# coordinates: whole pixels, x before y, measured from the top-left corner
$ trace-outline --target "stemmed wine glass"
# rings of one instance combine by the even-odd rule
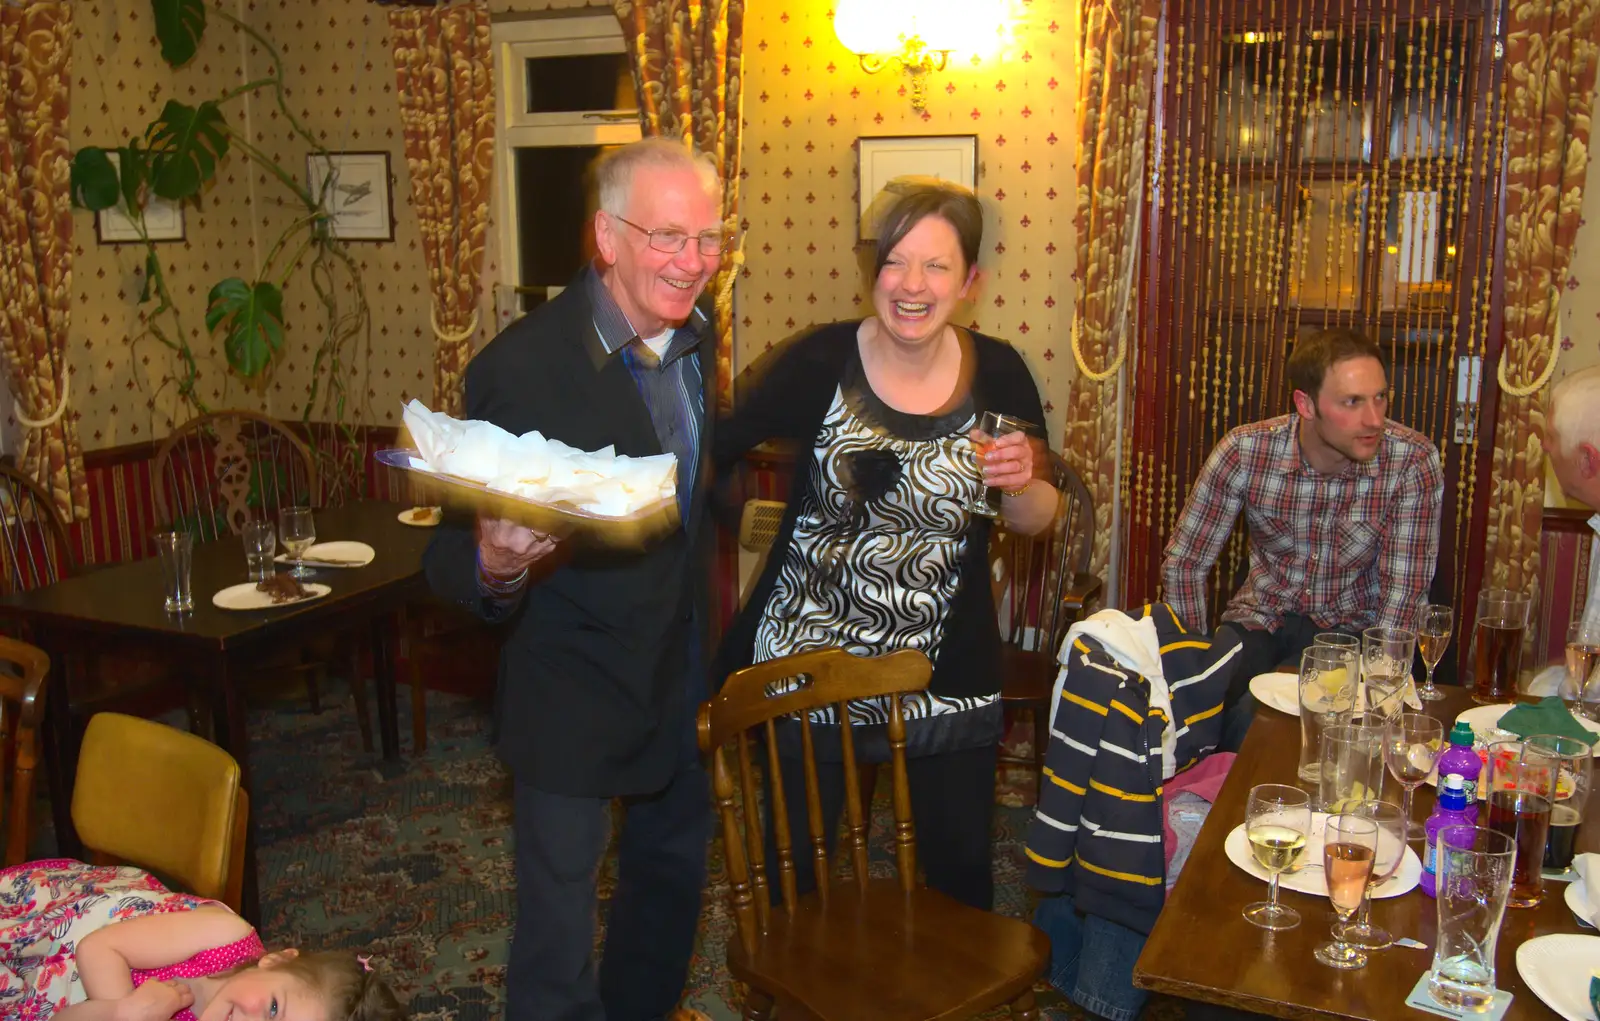
[[[1380,826],[1377,821],[1351,812],[1328,816],[1324,832],[1324,870],[1329,899],[1339,920],[1332,930],[1332,940],[1317,949],[1314,956],[1321,964],[1340,969],[1363,968],[1368,962],[1367,955],[1360,947],[1346,941],[1343,937],[1346,923],[1362,904],[1369,879],[1373,873]]]
[[[1246,832],[1255,861],[1271,874],[1268,900],[1250,904],[1243,910],[1243,918],[1256,925],[1271,930],[1290,929],[1300,924],[1301,917],[1297,910],[1278,904],[1279,876],[1300,858],[1311,833],[1312,817],[1308,793],[1288,785],[1262,784],[1250,789],[1247,804]]]
[[[1449,605],[1427,603],[1421,607],[1417,631],[1417,642],[1427,673],[1425,684],[1416,691],[1422,701],[1435,701],[1445,697],[1444,693],[1435,687],[1433,679],[1435,668],[1448,647],[1453,628],[1453,610]]]
[[[1407,817],[1400,807],[1384,801],[1368,800],[1353,806],[1353,814],[1374,820],[1379,826],[1371,874],[1359,910],[1353,919],[1339,927],[1335,935],[1340,941],[1368,950],[1381,950],[1393,944],[1393,937],[1388,931],[1371,923],[1372,891],[1396,873],[1404,858],[1407,845],[1405,833]]]
[[[302,579],[314,576],[315,571],[305,565],[301,559],[304,553],[316,540],[315,527],[311,509],[303,506],[281,507],[279,514],[279,538],[294,566],[289,573],[294,577]]]
[[[1385,734],[1384,758],[1390,774],[1405,788],[1402,804],[1407,840],[1421,839],[1424,834],[1423,827],[1412,821],[1412,793],[1433,773],[1444,746],[1444,725],[1439,719],[1420,713],[1400,713],[1388,722]]]

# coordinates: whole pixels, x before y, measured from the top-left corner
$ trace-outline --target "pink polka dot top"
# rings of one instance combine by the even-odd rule
[[[147,980],[170,980],[211,976],[238,966],[256,961],[264,955],[265,949],[257,933],[251,932],[243,938],[223,946],[202,951],[179,963],[152,969],[133,969],[131,973],[132,982],[135,989]],[[198,1021],[191,1009],[185,1008],[173,1015],[173,1021]]]

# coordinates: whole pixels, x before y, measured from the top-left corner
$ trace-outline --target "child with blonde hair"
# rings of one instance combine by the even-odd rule
[[[368,957],[344,951],[306,953],[291,948],[268,954],[254,928],[221,903],[167,890],[155,877],[137,868],[91,865],[69,859],[51,859],[0,869],[0,1017],[22,1021],[311,1021],[401,1021],[407,1015],[386,983],[373,971]]]

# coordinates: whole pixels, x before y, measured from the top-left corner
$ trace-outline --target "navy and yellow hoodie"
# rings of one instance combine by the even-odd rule
[[[1153,615],[1175,723],[1150,702],[1150,683],[1137,673],[1118,665],[1093,638],[1077,637],[1058,657],[1066,674],[1053,716],[1038,805],[1026,842],[1028,883],[1040,891],[1071,894],[1078,909],[1148,934],[1164,901],[1162,737],[1167,727],[1174,727],[1174,760],[1180,773],[1214,748],[1221,739],[1224,698],[1239,658],[1238,637],[1226,628],[1211,636],[1187,633],[1167,604],[1152,604],[1127,613],[1136,620]]]

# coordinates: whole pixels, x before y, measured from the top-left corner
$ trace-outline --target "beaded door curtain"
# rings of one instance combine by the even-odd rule
[[[1215,443],[1232,427],[1292,410],[1283,364],[1296,338],[1334,324],[1355,327],[1380,343],[1390,361],[1391,417],[1436,441],[1447,472],[1435,596],[1460,607],[1473,509],[1484,501],[1494,391],[1481,369],[1498,350],[1498,301],[1493,301],[1497,204],[1503,139],[1493,5],[1459,0],[1238,0],[1170,0],[1159,45],[1139,343],[1130,363],[1131,405],[1123,462],[1129,604],[1158,594],[1162,551],[1199,469]],[[1248,542],[1241,526],[1213,571],[1208,603],[1217,614],[1243,578]]]

